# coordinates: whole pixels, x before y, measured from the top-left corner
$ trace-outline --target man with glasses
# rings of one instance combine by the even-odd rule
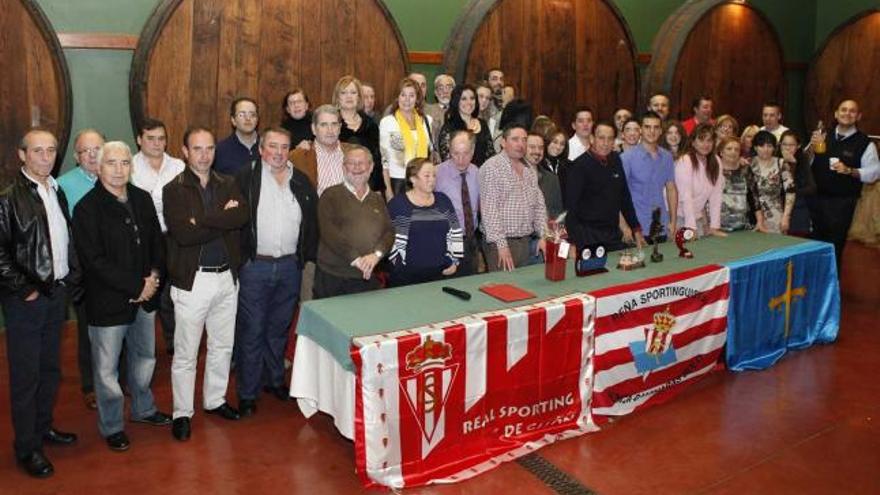
[[[97,173],[99,166],[98,154],[105,141],[103,135],[95,129],[88,128],[80,131],[76,136],[74,142],[74,147],[77,165],[58,178],[58,184],[67,197],[69,209],[68,213],[71,218],[75,206],[94,186],[97,180]],[[74,304],[77,322],[78,348],[78,365],[80,373],[81,389],[85,406],[93,410],[97,408],[93,382],[92,360],[90,343],[88,331],[88,319],[84,302]]]
[[[432,119],[431,130],[433,143],[437,142],[440,129],[444,126],[445,114],[449,106],[452,91],[455,86],[455,81],[449,74],[438,74],[434,80],[434,92],[437,103],[426,104],[424,110],[426,115],[429,115]]]
[[[257,130],[259,122],[258,106],[255,100],[247,97],[241,97],[234,100],[230,106],[230,120],[234,131],[226,138],[217,144],[214,171],[220,173],[228,175],[234,175],[243,167],[260,158],[259,151],[259,136]]]

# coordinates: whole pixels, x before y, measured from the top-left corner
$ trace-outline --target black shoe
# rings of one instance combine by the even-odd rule
[[[130,446],[130,442],[127,436],[124,431],[120,431],[111,435],[105,438],[107,444],[110,449],[119,452],[128,450]]]
[[[277,399],[281,401],[288,401],[290,398],[289,393],[289,389],[282,385],[278,386],[265,386],[263,390],[267,393],[271,394]]]
[[[227,403],[224,402],[222,405],[216,408],[208,410],[206,408],[205,412],[209,414],[218,415],[225,419],[230,420],[239,420],[241,416],[238,411],[233,408]]]
[[[185,441],[189,440],[191,433],[191,421],[189,417],[180,417],[173,420],[172,429],[172,433],[174,438],[179,441]]]
[[[18,463],[30,476],[38,478],[46,478],[52,476],[54,472],[54,468],[50,461],[45,456],[41,451],[35,451],[25,457],[18,459]]]
[[[172,418],[168,415],[162,412],[156,411],[152,415],[142,418],[136,419],[132,419],[132,422],[149,424],[153,426],[164,426],[172,423]]]
[[[256,404],[255,400],[247,399],[241,399],[239,403],[239,412],[242,417],[248,417],[253,415],[256,411]]]
[[[45,435],[44,433],[43,440],[44,442],[56,445],[70,445],[76,443],[77,439],[77,435],[73,433],[68,433],[59,431],[51,427]]]

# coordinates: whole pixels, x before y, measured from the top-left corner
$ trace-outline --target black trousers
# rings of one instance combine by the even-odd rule
[[[815,239],[832,243],[834,246],[838,272],[840,272],[843,251],[859,197],[837,197],[821,195],[816,195],[810,203],[813,226],[813,235]]]
[[[93,379],[93,374],[91,348],[88,327],[88,320],[85,307],[85,302],[82,301],[78,304],[74,304],[74,308],[77,321],[77,340],[78,344],[77,349],[78,366],[81,380],[81,389],[83,394],[94,392]]]
[[[374,271],[373,275],[368,281],[361,278],[342,278],[323,271],[319,265],[316,269],[313,298],[318,299],[350,294],[365,292],[381,288]]]
[[[6,325],[7,349],[9,368],[11,414],[15,437],[14,448],[17,457],[22,458],[42,448],[42,438],[53,424],[53,412],[60,380],[60,341],[61,329],[67,317],[67,290],[60,286],[49,295],[40,295],[35,301],[27,302],[16,295],[10,295],[3,298],[2,304]]]
[[[170,296],[171,283],[167,283],[161,288],[158,313],[157,314],[159,318],[163,336],[167,351],[172,352],[174,347],[174,338],[175,326],[174,307],[173,302]]]

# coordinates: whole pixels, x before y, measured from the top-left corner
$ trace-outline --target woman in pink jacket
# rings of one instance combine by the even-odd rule
[[[714,235],[725,238],[727,234],[720,230],[720,217],[724,179],[717,156],[713,153],[714,143],[714,134],[713,125],[701,124],[696,127],[690,138],[685,152],[675,164],[675,180],[679,201],[677,216],[679,226],[694,229],[698,236]]]

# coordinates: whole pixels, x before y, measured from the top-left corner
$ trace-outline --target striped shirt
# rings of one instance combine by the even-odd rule
[[[533,168],[524,165],[522,176],[517,175],[507,154],[502,152],[487,160],[479,170],[480,178],[480,205],[482,217],[482,227],[485,234],[487,243],[495,243],[497,248],[507,248],[507,237],[521,237],[535,234],[542,236],[545,232],[547,221],[547,214],[544,197],[539,187],[536,173]]]
[[[395,231],[395,240],[388,258],[397,272],[407,270],[422,272],[435,269],[438,273],[463,257],[463,235],[455,209],[447,196],[442,193],[434,192],[434,205],[424,207],[414,205],[405,194],[396,195],[388,205],[389,215]]]
[[[317,192],[319,196],[329,187],[339,184],[343,182],[344,174],[343,164],[344,154],[339,142],[332,151],[328,151],[325,147],[316,142],[314,146],[315,148],[317,163]]]

